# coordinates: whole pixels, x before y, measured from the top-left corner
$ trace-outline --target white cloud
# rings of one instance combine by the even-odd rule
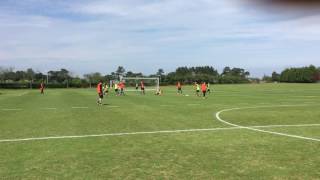
[[[315,58],[319,49],[309,46],[318,44],[320,40],[320,33],[319,16],[304,17],[299,19],[292,19],[285,21],[276,21],[260,16],[255,12],[247,11],[228,1],[200,0],[196,1],[186,0],[140,0],[136,1],[126,0],[93,1],[74,1],[68,4],[64,3],[59,4],[59,13],[45,14],[40,14],[36,11],[31,10],[22,14],[16,13],[0,12],[0,37],[1,41],[0,48],[0,63],[5,64],[22,64],[16,62],[29,62],[24,66],[37,66],[37,62],[41,63],[45,60],[48,65],[60,64],[64,62],[81,70],[98,68],[96,64],[110,66],[124,65],[142,71],[147,65],[157,69],[160,65],[170,68],[181,65],[203,65],[207,64],[218,66],[228,65],[254,67],[295,64],[307,54],[310,62],[316,63]],[[83,67],[74,65],[80,60]],[[151,65],[157,63],[157,68]]]

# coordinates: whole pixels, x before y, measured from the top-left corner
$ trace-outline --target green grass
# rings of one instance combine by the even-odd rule
[[[320,179],[320,142],[262,133],[244,129],[229,129],[225,130],[170,133],[143,134],[116,136],[94,137],[71,139],[58,139],[10,142],[0,142],[0,178],[17,179],[146,179]],[[97,106],[95,89],[48,89],[45,95],[40,95],[38,90],[0,90],[0,141],[6,139],[35,138],[39,137],[85,135],[113,133],[148,132],[156,131],[219,128],[232,127],[218,121],[215,117],[215,113],[224,109],[240,107],[260,107],[255,108],[235,110],[222,113],[221,118],[235,124],[243,126],[312,124],[320,124],[320,84],[264,84],[260,85],[221,85],[213,86],[214,91],[206,100],[195,96],[192,87],[184,87],[184,93],[191,96],[177,96],[174,87],[164,87],[164,96],[153,96],[150,91],[145,97],[135,92],[129,92],[123,97],[117,97],[112,94],[104,99],[105,106]],[[265,127],[260,129],[313,138],[320,139],[320,126],[310,126],[306,127]],[[89,107],[85,109],[75,109],[71,107]],[[278,105],[298,105],[288,107]]]

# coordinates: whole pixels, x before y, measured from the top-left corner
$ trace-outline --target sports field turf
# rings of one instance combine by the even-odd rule
[[[150,92],[143,96],[135,92],[129,92],[123,97],[117,97],[112,94],[104,99],[105,106],[97,106],[95,89],[48,89],[45,95],[40,95],[38,90],[0,90],[0,178],[17,179],[157,179],[320,179],[320,84],[263,84],[261,85],[221,85],[211,86],[214,90],[206,100],[195,96],[191,87],[184,87],[184,96],[177,95],[174,87],[164,87],[164,96],[155,96]]]

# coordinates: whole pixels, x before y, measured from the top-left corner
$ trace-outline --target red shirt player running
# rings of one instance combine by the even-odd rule
[[[179,94],[182,94],[182,86],[180,82],[180,80],[177,84],[177,91],[178,89],[177,93]]]
[[[207,87],[205,82],[203,82],[201,86],[201,89],[203,94],[203,98],[205,98],[207,90]]]
[[[144,82],[142,81],[140,82],[141,90],[141,94],[145,95],[143,94],[145,94],[145,89]]]
[[[41,82],[40,86],[40,90],[41,94],[44,94],[44,89],[45,87],[44,82]]]
[[[103,93],[102,81],[99,81],[98,85],[97,83],[97,88],[98,98],[97,103],[100,105],[102,105]]]

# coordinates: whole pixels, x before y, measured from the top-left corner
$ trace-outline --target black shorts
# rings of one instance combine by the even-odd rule
[[[182,89],[183,88],[178,88],[178,91],[181,91]]]
[[[196,90],[197,93],[201,92],[199,91],[201,90]]]
[[[118,89],[115,89],[115,92],[118,92]]]
[[[99,98],[103,99],[101,98],[103,98],[103,93],[98,93]]]
[[[146,89],[143,87],[140,89],[144,91]]]
[[[206,95],[206,91],[202,91],[204,97]]]

